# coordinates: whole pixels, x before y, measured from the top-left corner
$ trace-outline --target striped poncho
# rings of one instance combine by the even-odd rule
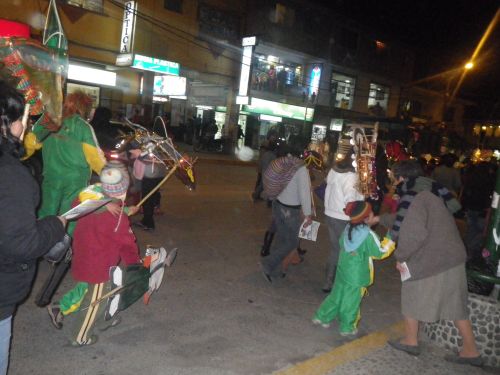
[[[300,159],[290,156],[281,157],[272,161],[268,168],[263,173],[264,194],[269,199],[274,199],[283,191],[299,168],[304,166],[304,162]]]

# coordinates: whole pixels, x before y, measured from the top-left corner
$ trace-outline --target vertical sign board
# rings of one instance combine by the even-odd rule
[[[136,19],[137,11],[137,1],[126,1],[124,4],[124,14],[122,24],[122,32],[120,42],[120,47],[119,54],[117,58],[116,64],[122,66],[131,65],[133,58],[133,47],[135,28]]]
[[[248,88],[250,80],[250,75],[252,59],[253,49],[256,43],[256,37],[254,36],[252,37],[247,37],[242,39],[242,43],[243,49],[240,79],[238,95],[236,99],[236,104],[248,104]]]

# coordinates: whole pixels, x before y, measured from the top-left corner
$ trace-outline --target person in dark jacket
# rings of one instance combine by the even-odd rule
[[[35,180],[18,159],[23,153],[20,141],[23,137],[25,126],[21,120],[24,109],[24,100],[22,95],[4,81],[0,81],[0,213],[0,280],[0,375],[6,374],[8,365],[12,320],[17,305],[21,303],[29,294],[35,273],[37,259],[45,254],[58,242],[62,239],[65,233],[65,219],[54,216],[48,216],[40,220],[36,220],[36,208],[39,203],[39,189]]]

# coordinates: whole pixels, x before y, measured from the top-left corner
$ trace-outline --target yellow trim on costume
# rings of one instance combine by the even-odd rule
[[[23,158],[23,160],[27,159],[32,156],[35,152],[36,151],[42,148],[43,144],[39,142],[36,136],[33,132],[30,132],[25,135],[24,140],[24,146],[26,154]]]
[[[78,198],[80,202],[83,202],[87,200],[99,200],[104,199],[104,195],[100,192],[95,189],[97,184],[93,185],[90,185],[80,192]]]
[[[103,153],[101,149],[87,143],[83,143],[82,146],[86,161],[92,169],[99,175],[106,162],[106,160]]]

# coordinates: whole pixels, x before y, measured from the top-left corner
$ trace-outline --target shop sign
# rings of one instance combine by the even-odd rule
[[[166,75],[160,76],[154,76],[154,82],[153,95],[166,96],[186,96],[186,89],[187,81],[185,77]]]
[[[179,63],[159,59],[140,55],[136,54],[132,63],[132,67],[138,69],[152,71],[158,73],[179,76],[180,71],[180,67]]]
[[[331,119],[330,126],[330,128],[329,129],[333,131],[342,131],[343,125],[343,119]]]
[[[257,98],[252,98],[250,105],[243,105],[243,111],[248,112],[295,119],[304,121],[312,121],[314,114],[314,109],[298,106],[269,101]]]
[[[100,86],[106,85],[107,86],[116,86],[116,80],[117,74],[114,72],[77,65],[70,63],[68,67],[68,79],[78,81],[96,84]]]
[[[216,106],[215,111],[218,112],[224,112],[224,114],[227,110],[227,107],[225,106]]]
[[[320,81],[321,75],[321,67],[317,65],[316,66],[315,65],[311,71],[310,78],[309,96],[313,94],[318,95]]]
[[[122,24],[122,33],[120,43],[120,54],[128,54],[132,52],[133,46],[133,40],[135,29],[135,25],[137,9],[137,5],[136,1],[128,1],[124,3],[124,14]]]

